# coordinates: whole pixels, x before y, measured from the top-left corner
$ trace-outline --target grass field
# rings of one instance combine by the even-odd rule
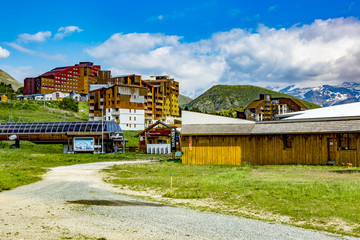
[[[140,191],[150,199],[155,199],[145,193],[154,192],[162,197],[155,200],[187,206],[198,209],[267,220],[282,222],[299,226],[326,230],[334,232],[360,236],[360,168],[345,169],[341,167],[311,166],[252,166],[248,165],[237,167],[233,166],[185,165],[178,163],[160,163],[151,165],[151,169],[148,165],[117,166],[105,171],[109,172],[109,181],[126,189]],[[173,191],[169,191],[170,179],[169,173],[173,173]]]
[[[87,154],[62,154],[62,145],[37,145],[30,142],[21,141],[21,149],[10,149],[9,146],[14,142],[0,142],[0,191],[13,189],[13,188],[41,180],[41,175],[45,173],[51,167],[62,166],[83,163],[107,161],[116,161],[142,159],[160,159],[164,158],[163,156],[147,155],[140,155],[135,153],[117,154],[103,154],[99,155]]]

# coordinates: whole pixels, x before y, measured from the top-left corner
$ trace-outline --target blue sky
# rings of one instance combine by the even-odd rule
[[[150,75],[169,74],[180,82],[181,92],[189,96],[195,96],[216,84],[252,84],[265,87],[269,86],[279,88],[292,84],[299,86],[313,86],[321,84],[338,84],[345,81],[360,82],[360,20],[360,1],[342,0],[332,1],[318,0],[306,1],[234,1],[226,0],[210,1],[58,1],[1,1],[0,25],[2,32],[0,36],[0,69],[9,73],[21,82],[26,77],[35,76],[58,66],[73,65],[81,61],[91,61],[102,66],[102,69],[111,69],[113,75],[137,73],[146,77]]]

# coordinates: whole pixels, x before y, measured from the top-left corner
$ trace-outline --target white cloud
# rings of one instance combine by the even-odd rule
[[[39,32],[35,34],[32,35],[27,33],[20,34],[18,40],[24,42],[34,41],[37,42],[44,42],[46,39],[47,38],[51,36],[51,32],[50,31],[47,31],[43,32]]]
[[[58,54],[52,55],[42,52],[36,51],[29,49],[23,47],[13,42],[11,43],[5,43],[9,46],[10,46],[15,49],[19,51],[30,55],[42,57],[48,59],[50,59],[62,61],[66,61],[66,56],[61,54]]]
[[[338,83],[345,81],[360,82],[360,21],[355,18],[336,18],[338,19],[318,20],[309,25],[295,26],[288,29],[276,29],[260,26],[255,33],[240,29],[233,29],[227,32],[216,33],[208,39],[190,43],[182,43],[179,36],[170,36],[162,34],[135,33],[131,34],[114,34],[106,41],[98,46],[85,50],[88,54],[96,59],[102,60],[119,73],[137,73],[143,75],[163,74],[168,73],[180,81],[181,92],[190,96],[207,89],[215,84],[248,84],[278,87],[294,84],[298,86],[309,86],[327,83]]]
[[[77,26],[68,26],[66,27],[61,27],[58,29],[58,33],[56,35],[55,33],[54,39],[62,39],[66,36],[70,36],[73,32],[79,32],[84,31]]]
[[[0,47],[0,58],[5,58],[9,57],[10,53],[7,49]]]

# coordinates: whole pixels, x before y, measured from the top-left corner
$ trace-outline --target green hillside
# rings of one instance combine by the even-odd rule
[[[217,85],[212,87],[204,93],[186,105],[188,109],[192,109],[196,108],[203,112],[208,112],[208,113],[217,111],[234,109],[242,107],[248,105],[252,101],[258,99],[260,94],[270,94],[274,97],[284,97],[296,99],[302,102],[306,106],[310,109],[315,108],[319,108],[320,106],[292,96],[274,91],[265,88],[249,85]]]
[[[23,84],[22,84],[16,80],[11,76],[7,73],[0,69],[0,83],[9,84],[11,84],[13,89],[16,91],[19,88],[23,86]]]
[[[82,121],[87,120],[87,109],[84,107],[87,103],[80,103],[78,113],[73,112],[51,107],[44,107],[42,101],[13,101],[9,102],[0,102],[0,121],[13,121],[18,122],[19,118],[26,122],[46,122],[69,121]]]
[[[179,94],[178,99],[178,103],[180,107],[182,107],[191,102],[193,99],[190,98],[181,94]]]

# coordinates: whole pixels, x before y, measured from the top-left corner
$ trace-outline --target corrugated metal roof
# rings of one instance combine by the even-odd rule
[[[255,122],[241,119],[226,117],[201,113],[188,111],[182,111],[182,125],[197,124],[201,124],[205,125],[212,124],[255,124]]]
[[[287,117],[284,119],[288,120],[307,119],[315,119],[341,117],[353,117],[360,116],[360,102],[356,102],[358,103],[352,103],[333,106],[321,108],[314,109],[298,112],[289,113],[278,115],[280,117]]]

